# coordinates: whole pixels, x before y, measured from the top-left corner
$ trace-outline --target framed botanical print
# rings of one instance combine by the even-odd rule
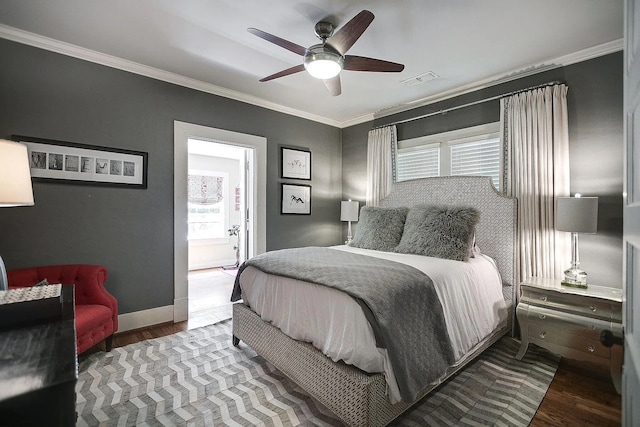
[[[311,180],[311,152],[307,150],[281,147],[281,163],[282,167],[281,174],[281,178],[287,178],[307,180]]]
[[[302,185],[281,183],[281,193],[282,197],[281,202],[281,214],[288,214],[311,215],[311,185]]]

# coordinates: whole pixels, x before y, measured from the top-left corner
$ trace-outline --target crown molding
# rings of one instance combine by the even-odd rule
[[[370,120],[377,119],[406,111],[423,106],[434,103],[493,86],[515,80],[546,71],[557,68],[570,65],[592,59],[622,50],[623,48],[623,39],[618,39],[613,41],[545,61],[540,63],[534,64],[519,70],[508,73],[495,76],[450,90],[404,104],[377,111],[372,114],[373,119],[367,119]],[[352,125],[362,123],[354,119]]]
[[[468,93],[556,68],[573,64],[623,50],[623,39],[616,40],[532,65],[509,73],[498,75],[407,103],[380,110],[343,121],[339,121],[291,108],[256,97],[176,74],[60,41],[8,26],[0,24],[0,38],[6,39],[117,69],[207,93],[231,99],[283,113],[340,128],[344,128],[356,125],[462,95]]]
[[[336,127],[341,127],[341,122],[270,102],[263,99],[194,79],[106,54],[11,27],[0,23],[0,38],[6,39],[83,60],[162,81],[242,102],[329,125]]]

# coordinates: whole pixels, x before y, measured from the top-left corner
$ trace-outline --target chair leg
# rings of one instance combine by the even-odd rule
[[[113,334],[105,339],[105,342],[106,352],[110,352],[112,350],[113,340]]]

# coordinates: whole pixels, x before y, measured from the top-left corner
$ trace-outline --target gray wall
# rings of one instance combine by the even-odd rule
[[[598,233],[594,235],[584,235],[580,237],[581,266],[589,275],[591,284],[622,288],[622,201],[623,179],[623,112],[622,51],[591,60],[541,73],[380,119],[367,123],[343,129],[343,197],[364,202],[366,194],[366,155],[367,133],[372,127],[437,111],[474,101],[552,81],[560,81],[569,85],[568,100],[571,180],[571,193],[579,192],[585,195],[599,197]],[[407,139],[492,122],[499,120],[499,102],[498,100],[398,125],[398,139]]]
[[[266,244],[268,250],[297,246],[338,244],[341,239],[339,208],[342,190],[341,163],[341,131],[337,128],[76,59],[5,40],[0,40],[0,52],[3,62],[0,73],[0,138],[9,139],[13,134],[149,152],[148,186],[146,190],[69,184],[62,182],[34,182],[35,206],[0,209],[0,252],[8,269],[63,263],[93,263],[105,265],[109,272],[107,287],[118,300],[120,314],[173,304],[173,124],[174,120],[267,137],[268,142]],[[280,216],[279,145],[306,147],[313,152],[312,216]]]

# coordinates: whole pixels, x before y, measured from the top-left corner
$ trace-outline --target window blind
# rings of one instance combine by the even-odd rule
[[[491,176],[494,186],[499,189],[500,155],[500,138],[497,136],[480,139],[473,141],[451,145],[451,175],[472,175]]]
[[[396,158],[396,180],[397,182],[420,178],[439,176],[439,168],[440,158],[439,147],[421,147],[406,149],[399,149]]]

